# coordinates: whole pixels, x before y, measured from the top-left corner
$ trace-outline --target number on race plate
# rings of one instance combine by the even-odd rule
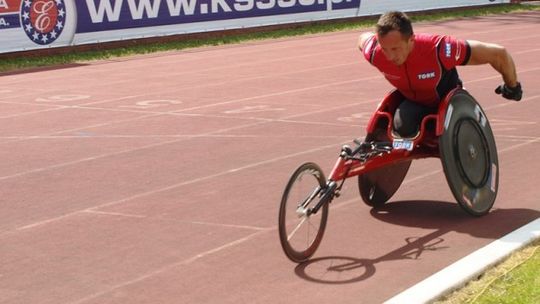
[[[393,149],[400,149],[405,150],[412,151],[414,147],[413,142],[414,141],[402,139],[395,139],[393,142]]]

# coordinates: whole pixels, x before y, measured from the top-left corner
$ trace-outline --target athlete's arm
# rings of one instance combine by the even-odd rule
[[[360,34],[358,39],[357,46],[360,51],[363,51],[364,47],[366,43],[374,34],[375,33],[368,32]]]
[[[480,42],[481,41],[468,40],[471,50],[470,58],[467,64],[470,65],[489,64],[498,72],[503,76],[504,85],[499,87],[497,94],[502,92],[504,97],[517,100],[521,99],[521,87],[518,81],[515,65],[513,59],[506,49],[502,46],[495,44]]]

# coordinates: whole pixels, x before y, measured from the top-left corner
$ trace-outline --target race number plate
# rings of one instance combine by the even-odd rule
[[[393,144],[393,149],[400,149],[405,150],[412,151],[414,147],[413,141],[412,140],[400,139],[394,139]]]

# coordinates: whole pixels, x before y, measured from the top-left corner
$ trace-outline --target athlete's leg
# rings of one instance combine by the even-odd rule
[[[411,137],[415,136],[419,129],[422,119],[434,110],[430,108],[404,99],[398,107],[394,115],[393,127],[395,132],[399,134],[402,137]]]

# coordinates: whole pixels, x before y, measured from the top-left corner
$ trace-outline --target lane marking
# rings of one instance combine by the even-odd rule
[[[76,94],[65,94],[61,95],[55,95],[48,97],[43,98],[41,97],[35,99],[35,101],[39,102],[43,102],[47,103],[52,102],[57,102],[74,101],[83,100],[91,98],[91,96],[90,95]]]
[[[48,166],[29,170],[5,176],[0,176],[0,180],[3,180],[11,178],[18,177],[32,173],[42,172],[47,170],[54,169],[89,161],[93,161],[98,159],[132,152],[160,146],[179,142],[194,138],[198,138],[211,135],[215,135],[226,132],[260,125],[269,123],[272,120],[262,120],[264,121],[250,122],[250,123],[212,131],[205,133],[196,135],[189,137],[183,137],[179,139],[178,138],[168,141],[150,144],[135,148],[123,150],[111,153],[106,153],[94,156]],[[345,107],[349,107],[352,105],[343,105],[332,108],[328,108],[321,110],[292,115],[285,118],[293,118],[316,113],[338,109]],[[370,102],[372,101],[364,101],[360,103]],[[147,116],[154,116],[154,114]]]
[[[165,221],[181,223],[190,224],[202,225],[207,226],[215,226],[227,228],[232,228],[253,230],[258,231],[267,230],[270,228],[252,226],[246,225],[226,224],[222,223],[216,223],[200,221],[191,221],[171,218],[156,216],[150,216],[135,214],[129,214],[121,212],[114,212],[97,210],[94,208],[89,208],[80,212],[83,213],[110,216],[117,217],[142,218],[154,221]]]
[[[273,161],[281,160],[325,149],[349,142],[348,141],[335,144],[329,145],[306,151],[301,152],[254,164],[249,165],[239,168],[233,169],[208,176],[168,186],[154,190],[142,193],[116,201],[92,207],[92,208],[96,208],[113,205],[140,197],[186,185],[220,176],[245,169],[252,168],[256,166],[269,163]],[[16,230],[22,230],[32,228],[40,225],[59,220],[77,213],[81,211],[74,211],[58,217],[56,217],[18,228]],[[225,132],[229,130],[245,128],[245,127],[259,125],[264,123],[251,123],[253,124],[243,125],[207,133],[209,134]],[[519,147],[539,141],[535,139],[518,145]],[[173,141],[150,145],[148,146],[157,146],[178,141]],[[439,171],[434,171],[426,175],[427,176],[435,174],[443,170],[437,170]],[[507,150],[513,149],[512,147],[498,151],[502,153]],[[303,114],[292,115],[292,117],[305,115],[309,115],[305,113]],[[10,177],[23,175],[20,172],[19,174],[11,175]],[[94,160],[95,158],[85,158],[84,160]],[[60,167],[64,165],[50,166],[53,167]],[[8,177],[0,177],[0,180],[7,178]],[[39,169],[40,172],[46,169],[44,168]],[[138,150],[143,148],[138,148],[136,149],[129,149],[132,150]],[[25,174],[30,173],[30,171],[26,171]],[[70,162],[67,164],[75,163],[77,162]],[[119,153],[111,153],[115,155]]]
[[[337,144],[329,144],[331,145],[324,146],[287,155],[240,167],[197,178],[163,187],[140,193],[114,201],[109,202],[81,210],[78,210],[59,216],[40,221],[17,228],[14,230],[26,230],[63,219],[87,210],[91,210],[111,206],[142,197],[165,191],[188,185],[211,179],[218,177],[224,176],[228,174],[274,162],[292,157],[324,150],[330,148],[335,148]]]
[[[77,304],[85,302],[106,294],[114,290],[142,281],[146,279],[162,273],[174,268],[181,266],[189,265],[196,261],[205,257],[211,255],[218,253],[227,249],[241,244],[246,242],[267,231],[268,230],[263,230],[251,234],[247,236],[225,244],[219,247],[214,248],[203,252],[187,259],[182,260],[178,262],[161,267],[155,270],[139,276],[131,280],[114,285],[85,297],[70,303]]]
[[[161,99],[157,99],[155,100],[147,100],[139,101],[132,105],[121,105],[118,107],[125,108],[146,109],[154,108],[163,106],[178,105],[183,103],[184,102],[177,100]]]
[[[143,193],[117,201],[98,206],[94,206],[93,208],[106,206],[116,204],[142,196],[151,194],[179,187],[196,182],[224,175],[230,173],[250,168],[275,161],[308,153],[312,150],[308,150],[290,155],[246,166],[222,172],[212,175],[188,181]],[[70,216],[79,212],[78,210],[64,215],[17,228],[17,230],[22,230],[31,228],[57,220]],[[38,172],[50,168],[54,168],[63,166],[67,164],[78,163],[76,162],[71,162],[35,170],[27,171],[23,173],[16,174],[6,177],[0,177],[0,180],[33,172]],[[229,129],[229,130],[243,128],[250,126],[258,125],[263,123],[256,123],[252,124],[237,126]],[[148,146],[155,146],[175,142],[177,140],[158,144],[150,145]],[[534,140],[518,145],[521,146],[536,142],[538,140]],[[333,145],[324,146],[319,148],[321,150],[331,147],[335,147],[334,143]],[[224,132],[228,129],[224,129],[212,132],[208,134]],[[82,159],[83,161],[96,159],[96,157]],[[514,148],[512,147],[499,151],[500,153]],[[293,115],[296,116],[308,115],[304,113],[305,114]],[[129,149],[132,150],[138,150],[144,148],[138,148],[136,149]],[[119,154],[117,153],[113,153],[110,155]],[[106,154],[102,157],[108,156]],[[342,145],[344,142],[341,142]]]
[[[85,213],[101,215],[114,216],[124,217],[133,218],[147,218],[147,216],[142,215],[130,214],[114,212],[99,211],[97,210],[87,209],[82,211],[81,212],[81,213]]]
[[[174,111],[174,113],[179,113],[183,112],[188,111],[198,110],[211,107],[224,105],[246,101],[249,101],[263,98],[279,96],[288,94],[308,91],[316,89],[325,88],[335,86],[360,82],[365,80],[380,79],[384,77],[379,75],[377,76],[373,76],[344,81],[332,82],[321,85],[318,85],[309,87],[305,87],[277,92],[259,95],[225,101],[212,104],[203,105]]]

